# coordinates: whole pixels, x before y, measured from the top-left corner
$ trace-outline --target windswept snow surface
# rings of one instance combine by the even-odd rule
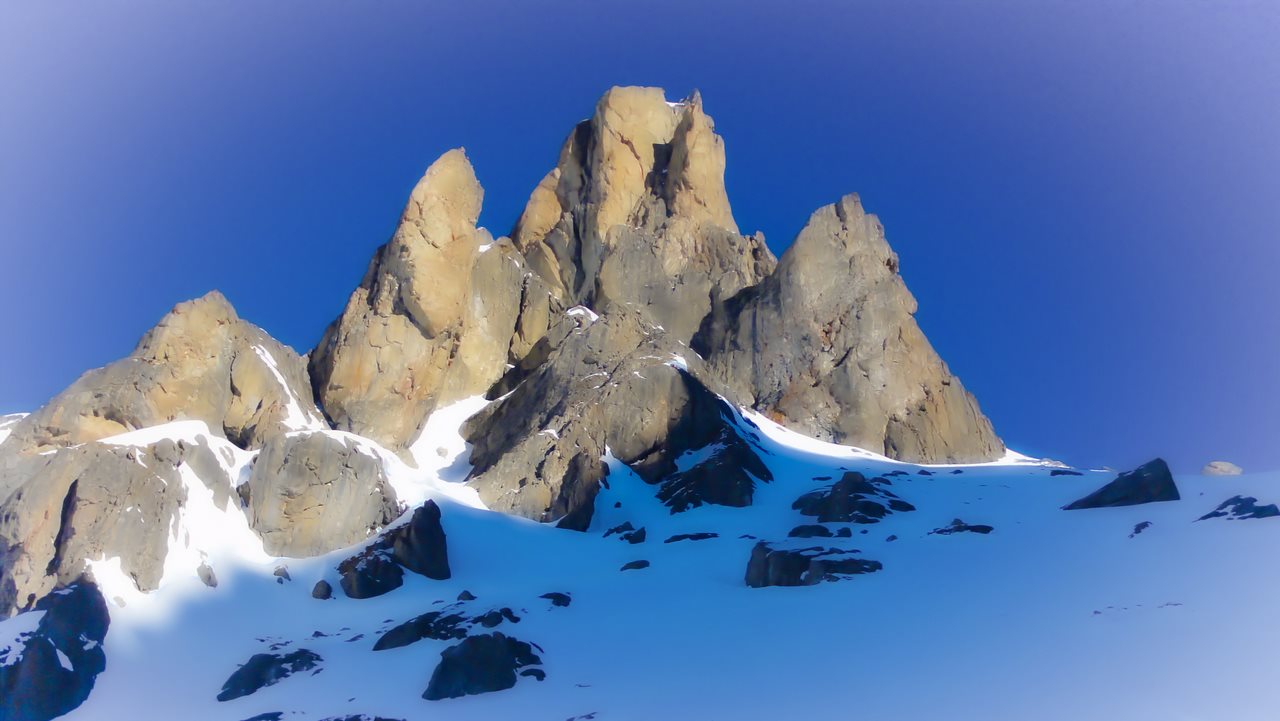
[[[441,505],[453,578],[438,582],[407,572],[404,586],[377,599],[349,600],[337,588],[335,567],[352,549],[308,559],[218,561],[219,588],[190,588],[158,618],[146,602],[112,607],[106,670],[74,719],[133,717],[238,720],[273,711],[292,721],[360,713],[402,719],[814,719],[1057,721],[1275,721],[1280,588],[1273,575],[1280,519],[1195,521],[1232,495],[1255,496],[1261,504],[1280,502],[1280,473],[1222,477],[1178,476],[1183,501],[1069,512],[1059,509],[1112,479],[1114,474],[1058,475],[1022,456],[991,464],[926,468],[800,437],[750,413],[739,419],[740,433],[756,443],[775,480],[757,484],[753,505],[743,509],[706,505],[673,516],[644,481],[610,455],[608,487],[601,489],[590,531],[580,534],[485,510],[454,490],[469,466],[457,425],[485,403],[471,398],[431,416],[410,452],[414,465],[371,447],[390,466],[401,497],[432,497]],[[797,525],[815,522],[791,509],[796,497],[836,481],[846,469],[891,476],[891,491],[917,507],[872,525],[850,525],[852,538],[810,538],[805,545],[853,549],[884,564],[883,571],[810,587],[748,589],[743,576],[755,539],[780,541]],[[462,610],[469,615],[509,606],[521,620],[492,629],[538,645],[546,681],[523,678],[507,691],[432,703],[421,697],[442,650],[457,642],[426,640],[392,650],[372,651],[380,633],[419,614],[448,607],[464,589],[478,597]],[[272,651],[308,649],[323,657],[321,672],[296,675],[248,696],[220,704],[214,699],[226,678],[253,654]],[[995,527],[991,534],[930,535],[956,519]],[[602,532],[626,521],[647,531],[647,541],[633,545]],[[335,600],[312,600],[311,587],[323,577],[335,586]],[[718,533],[708,540],[663,543],[675,534]],[[538,596],[566,592],[573,602],[563,609]],[[285,563],[293,580],[279,584],[270,571]],[[649,568],[620,572],[623,563],[648,560]],[[0,624],[0,638],[13,634],[14,619]],[[195,546],[201,525],[186,516]],[[680,460],[681,467],[698,461],[697,451]],[[163,583],[157,599],[178,590]]]

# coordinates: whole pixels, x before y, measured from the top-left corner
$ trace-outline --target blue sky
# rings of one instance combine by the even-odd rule
[[[788,2],[784,4],[654,1],[643,3],[229,3],[5,4],[0,7],[0,359],[0,412],[32,410],[89,368],[120,358],[173,303],[219,287],[246,317],[304,353],[314,344],[393,227],[407,192],[430,162],[450,147],[465,146],[487,191],[481,222],[498,234],[507,232],[568,131],[610,84],[660,85],[674,98],[698,87],[728,146],[727,185],[743,231],[761,230],[780,254],[814,209],[854,190],[881,217],[920,307],[919,322],[1013,447],[1078,463],[1130,466],[1160,454],[1185,471],[1222,457],[1256,469],[1280,467],[1280,294],[1280,43],[1280,10],[1267,3],[1145,2]]]

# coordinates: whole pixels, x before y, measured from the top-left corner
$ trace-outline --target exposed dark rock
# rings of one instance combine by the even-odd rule
[[[609,529],[603,534],[603,537],[607,538],[615,534],[620,534],[636,530],[633,525],[629,520],[619,525]]]
[[[717,538],[719,534],[711,532],[697,532],[699,533],[679,534],[673,535],[665,540],[664,543],[671,543],[683,541],[697,541]]]
[[[287,566],[282,565],[276,567],[273,572],[273,576],[277,578],[279,582],[291,581],[291,577],[287,568]]]
[[[440,521],[441,513],[434,501],[428,500],[414,511],[409,522],[391,529],[359,553],[343,561],[337,568],[341,575],[340,583],[345,593],[352,598],[368,598],[381,595],[401,586],[403,582],[402,566],[435,580],[444,580],[450,577],[446,538]]]
[[[1130,471],[1122,473],[1114,480],[1092,493],[1064,507],[1065,510],[1071,510],[1138,505],[1152,502],[1173,501],[1180,500],[1180,495],[1166,463],[1158,458]]]
[[[1129,536],[1129,538],[1133,538],[1140,534],[1147,529],[1153,524],[1148,521],[1143,521],[1138,523],[1134,526],[1133,530]]]
[[[543,594],[539,597],[550,600],[555,607],[568,607],[571,602],[571,598],[567,593],[553,592]]]
[[[904,501],[883,486],[889,483],[885,478],[878,478],[868,481],[861,473],[849,471],[841,479],[827,488],[805,494],[793,503],[792,508],[807,516],[816,516],[821,523],[834,522],[876,523],[892,512],[907,512],[915,510],[914,506]]]
[[[935,474],[927,469],[922,469],[918,471],[918,475],[923,476],[931,476]]]
[[[476,596],[467,590],[464,590],[458,595],[457,600],[460,601],[468,601],[475,600]]]
[[[632,544],[636,544],[644,542],[647,536],[645,528],[635,529],[630,522],[626,522],[605,532],[604,537],[608,537],[618,533],[620,539]]]
[[[311,594],[314,599],[325,600],[332,598],[332,587],[326,580],[320,580],[314,586]]]
[[[794,528],[788,533],[788,537],[797,538],[832,537],[832,531],[825,526],[817,524],[810,524],[806,525],[801,525]]]
[[[264,687],[276,684],[292,675],[307,671],[318,673],[321,669],[320,665],[323,659],[317,654],[307,649],[299,649],[288,654],[256,654],[228,678],[217,697],[218,702],[226,701],[252,694]]]
[[[1084,474],[1076,470],[1056,468],[1050,471],[1050,476],[1081,476]]]
[[[892,534],[885,539],[887,543],[888,542],[896,541],[898,538],[896,535]]]
[[[461,614],[432,611],[414,618],[390,629],[380,637],[373,647],[374,652],[406,646],[426,638],[437,640],[452,640],[466,638],[466,631],[462,626],[466,620]]]
[[[341,575],[340,584],[347,597],[358,599],[370,598],[382,595],[400,587],[403,583],[404,572],[387,548],[374,545],[338,564],[338,570]]]
[[[415,509],[409,523],[386,532],[383,543],[389,541],[395,560],[408,569],[434,580],[445,580],[451,577],[448,559],[446,537],[442,526],[440,509],[434,501],[429,500]]]
[[[650,562],[647,560],[637,560],[626,563],[619,569],[622,571],[644,569],[650,567]]]
[[[775,548],[763,541],[755,544],[748,564],[745,579],[746,585],[755,588],[770,586],[800,586],[815,585],[824,581],[837,581],[851,576],[879,571],[883,568],[881,562],[853,557],[858,551],[816,547],[802,548]]]
[[[517,680],[516,672],[543,663],[530,644],[495,632],[496,633],[472,636],[442,652],[440,661],[433,673],[422,698],[429,700],[436,700],[480,694],[512,688]]]
[[[990,533],[994,530],[993,526],[978,524],[970,524],[966,523],[960,519],[955,519],[947,526],[930,531],[930,535],[951,535],[957,533],[973,533],[985,535]]]
[[[951,474],[956,475],[962,474],[965,472],[961,469],[955,469],[951,471]]]
[[[1213,511],[1196,520],[1206,520],[1214,518],[1224,518],[1228,520],[1257,519],[1280,516],[1280,508],[1275,504],[1257,505],[1257,499],[1253,497],[1245,497],[1237,495],[1223,502]]]
[[[35,604],[33,612],[43,612],[34,630],[17,638],[13,646],[0,649],[0,718],[12,721],[45,721],[67,713],[78,707],[88,698],[97,677],[107,666],[103,645],[110,621],[106,605],[98,588],[90,579],[82,577],[73,584],[50,593]],[[70,668],[63,666],[62,657],[69,662]]]
[[[283,718],[283,712],[265,712],[245,719],[242,721],[281,721]]]

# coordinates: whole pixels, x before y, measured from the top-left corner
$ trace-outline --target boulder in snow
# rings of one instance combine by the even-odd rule
[[[539,667],[543,661],[533,651],[532,645],[496,632],[466,638],[460,643],[444,650],[441,654],[441,660],[432,675],[422,698],[429,700],[436,700],[480,694],[512,688],[516,684],[517,674],[542,679],[546,676]]]
[[[1180,495],[1165,460],[1157,458],[1131,471],[1122,473],[1114,480],[1090,494],[1064,507],[1064,510],[1071,510],[1138,505],[1152,502],[1173,501],[1180,500]]]
[[[878,561],[854,557],[859,551],[817,547],[799,548],[777,548],[766,542],[761,541],[755,545],[748,563],[745,580],[747,586],[755,588],[770,586],[802,586],[815,585],[824,581],[837,581],[851,576],[879,571],[884,566]]]

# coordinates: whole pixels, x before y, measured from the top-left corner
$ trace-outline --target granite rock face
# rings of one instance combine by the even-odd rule
[[[724,403],[699,379],[700,363],[682,346],[638,311],[616,306],[602,317],[582,308],[570,309],[521,364],[511,370],[492,391],[503,396],[465,423],[464,435],[471,444],[472,480],[488,507],[582,531],[589,525],[600,481],[607,482],[606,449],[651,484],[660,482],[678,470],[675,461],[685,451],[704,448],[724,438],[726,423]],[[762,468],[744,457],[753,451],[745,449],[739,463]]]
[[[122,571],[144,592],[158,587],[177,514],[188,498],[181,467],[200,468],[198,480],[213,492],[214,503],[223,509],[233,502],[231,485],[209,446],[181,441],[163,440],[148,446],[122,446],[94,442],[46,455],[6,455],[0,458],[0,580],[0,618],[26,607],[58,586],[72,583],[86,571],[85,560],[119,556]]]
[[[913,318],[917,305],[898,272],[898,259],[886,242],[880,220],[866,213],[856,195],[816,211],[769,277],[726,302],[722,310],[707,319],[692,346],[707,359],[711,372],[755,408],[792,429],[819,439],[856,446],[911,462],[969,462],[993,460],[1003,455],[1005,449],[976,403],[934,351]]]
[[[776,264],[761,236],[741,236],[732,215],[723,183],[725,148],[697,93],[681,103],[668,103],[661,88],[614,87],[601,98],[592,117],[577,126],[563,145],[557,166],[536,186],[511,238],[533,268],[568,305],[586,305],[603,314],[613,305],[629,304],[643,311],[651,323],[662,326],[675,339],[687,342],[715,305],[743,288],[757,284]]]
[[[248,516],[251,527],[261,536],[267,554],[279,556],[302,557],[319,555],[363,540],[395,520],[400,512],[395,493],[386,476],[381,458],[358,439],[345,438],[331,432],[313,432],[279,436],[268,441],[254,462],[248,482]]]
[[[486,230],[475,227],[484,194],[464,151],[452,150],[433,163],[413,190],[393,238],[376,252],[364,279],[351,296],[341,316],[328,328],[310,359],[316,394],[336,428],[366,436],[400,451],[414,440],[423,420],[434,408],[483,391],[501,375],[513,349],[518,354],[544,333],[554,303],[551,293],[524,266],[523,259],[508,240],[494,241]]]
[[[143,337],[131,355],[105,367],[87,372],[42,408],[14,424],[4,449],[35,450],[70,446],[176,420],[200,420],[242,448],[258,448],[267,437],[286,431],[326,427],[315,406],[303,359],[258,328],[240,319],[225,298],[215,290],[199,299],[179,304]]]

